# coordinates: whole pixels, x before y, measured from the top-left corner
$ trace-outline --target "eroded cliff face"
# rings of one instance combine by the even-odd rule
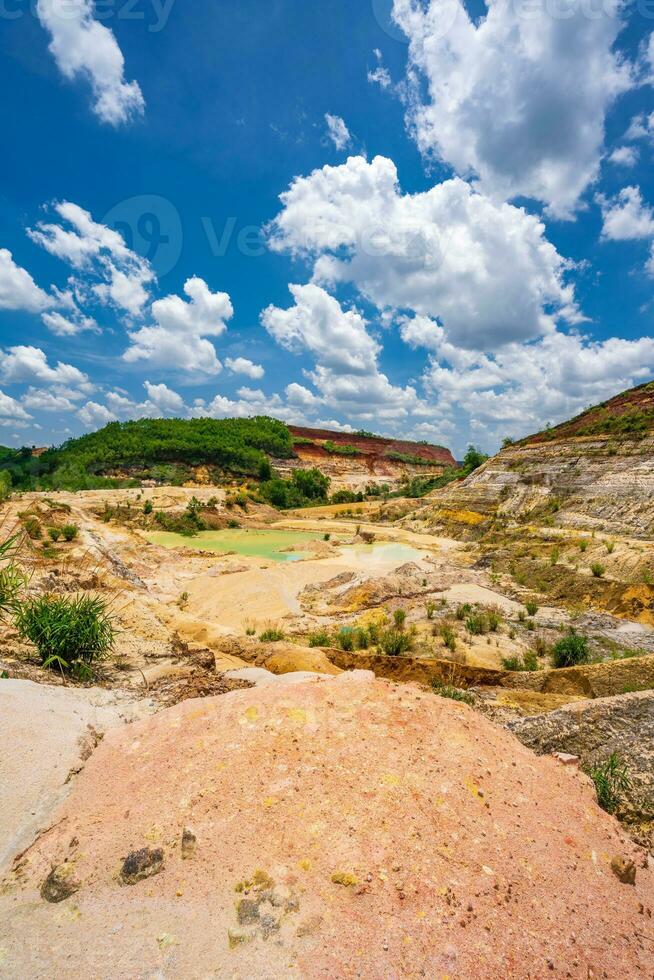
[[[275,468],[283,475],[288,475],[294,469],[316,467],[332,480],[330,492],[346,489],[354,492],[365,491],[367,484],[389,484],[394,490],[404,478],[440,476],[446,468],[457,466],[450,451],[443,447],[420,443],[332,431],[290,426],[294,438],[297,460],[275,461]]]
[[[597,530],[643,538],[654,536],[654,431],[644,435],[623,436],[605,435],[551,439],[545,442],[527,442],[506,448],[463,481],[433,493],[425,503],[424,517],[431,511],[432,523],[441,515],[444,523],[459,518],[472,527],[485,525],[488,518],[499,516],[510,520],[542,522],[545,517],[552,525],[583,530]]]

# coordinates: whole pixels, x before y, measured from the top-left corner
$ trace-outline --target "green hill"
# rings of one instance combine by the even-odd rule
[[[271,470],[269,458],[288,459],[294,456],[292,437],[286,425],[266,416],[248,419],[161,419],[111,423],[99,431],[69,441],[36,457],[30,449],[15,450],[0,448],[0,472],[9,472],[15,489],[92,489],[124,485],[134,480],[151,479],[180,485],[191,476],[193,467],[203,466],[209,469],[211,478],[217,483],[232,477],[251,477],[269,479]]]

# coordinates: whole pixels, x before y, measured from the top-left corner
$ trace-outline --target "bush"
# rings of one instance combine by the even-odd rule
[[[153,503],[151,500],[147,500],[143,506],[143,512],[146,516],[152,514],[153,510]]]
[[[614,553],[615,547],[615,542],[611,541],[609,541],[604,543],[608,554],[610,555]]]
[[[394,612],[393,617],[395,628],[400,631],[404,629],[406,620],[406,611],[402,609],[399,609]]]
[[[364,628],[357,628],[354,632],[354,640],[356,649],[361,650],[365,650],[369,648],[371,644],[369,631]]]
[[[345,627],[340,629],[337,635],[337,641],[342,650],[348,652],[352,651],[354,648],[355,638],[353,629],[349,627]]]
[[[331,637],[328,631],[324,629],[320,629],[309,634],[308,641],[308,645],[313,648],[322,647],[328,647],[332,645]]]
[[[62,527],[61,531],[65,541],[70,542],[74,541],[78,537],[79,531],[78,526],[71,524],[67,524]]]
[[[57,527],[49,527],[48,530],[48,534],[51,540],[56,543],[60,540],[62,533],[61,529]]]
[[[524,670],[531,672],[539,670],[538,656],[536,650],[529,650],[524,653],[523,661],[524,663]]]
[[[267,642],[271,643],[283,641],[285,639],[285,635],[283,631],[277,628],[268,628],[260,634],[259,638],[261,642],[267,643]]]
[[[389,629],[384,632],[380,638],[380,646],[386,656],[398,656],[410,650],[412,645],[412,641],[410,636],[407,632],[394,629]]]
[[[575,630],[571,628],[566,636],[560,640],[553,646],[552,657],[554,668],[563,668],[588,663],[590,657],[589,642],[587,637],[577,634]]]
[[[502,617],[499,610],[492,608],[487,610],[486,616],[488,627],[491,632],[497,632],[502,621]]]
[[[589,546],[589,541],[585,539],[582,539],[579,543],[579,548],[582,553],[586,552]]]
[[[433,620],[437,607],[436,603],[432,601],[428,601],[426,604],[426,611],[428,620]]]
[[[605,573],[605,566],[599,562],[594,562],[590,567],[593,576],[597,578],[602,578]]]
[[[18,608],[16,614],[16,626],[21,637],[28,639],[36,646],[43,666],[55,668],[62,672],[70,672],[83,679],[92,676],[92,668],[100,660],[107,656],[113,647],[115,635],[114,625],[105,599],[86,595],[77,597],[48,594],[24,602]]]
[[[524,666],[522,660],[516,655],[512,655],[502,659],[502,666],[504,670],[511,671],[524,671]]]
[[[470,612],[472,612],[472,607],[470,603],[465,603],[458,606],[456,610],[456,617],[458,621],[463,621]]]
[[[536,615],[539,609],[538,604],[534,601],[529,601],[525,603],[526,613],[527,611],[528,616],[532,617]]]
[[[26,531],[30,539],[37,540],[41,538],[42,534],[42,529],[40,523],[36,517],[28,517],[23,522]]]
[[[488,625],[485,616],[480,613],[474,613],[468,617],[465,623],[467,631],[472,635],[483,635],[488,632]]]
[[[624,795],[631,787],[631,781],[625,763],[617,753],[612,753],[605,762],[585,771],[594,782],[599,806],[610,814],[615,813],[619,808],[623,800]]]

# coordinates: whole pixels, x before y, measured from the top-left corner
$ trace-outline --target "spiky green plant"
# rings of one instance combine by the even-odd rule
[[[615,813],[619,808],[625,795],[632,785],[626,765],[621,757],[616,753],[612,753],[605,762],[586,770],[588,774],[594,782],[597,795],[598,803],[602,809],[611,814]]]
[[[0,620],[15,612],[18,606],[20,596],[28,581],[28,577],[16,561],[23,534],[17,533],[0,542],[0,596]]]
[[[103,597],[90,595],[70,596],[47,594],[26,600],[17,607],[15,622],[21,637],[30,640],[36,647],[44,667],[51,667],[86,678],[91,673],[95,664],[107,656],[113,647],[115,638],[114,621],[107,602]]]

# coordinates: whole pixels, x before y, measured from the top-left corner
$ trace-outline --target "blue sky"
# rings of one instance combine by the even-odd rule
[[[456,0],[333,0],[328,4],[297,0],[186,0],[4,0],[0,8],[4,146],[0,200],[0,444],[55,444],[118,417],[270,414],[293,422],[324,423],[444,442],[459,456],[469,441],[493,452],[504,435],[522,436],[654,375],[653,278],[654,2],[624,6],[609,0],[523,0],[465,7]]]

